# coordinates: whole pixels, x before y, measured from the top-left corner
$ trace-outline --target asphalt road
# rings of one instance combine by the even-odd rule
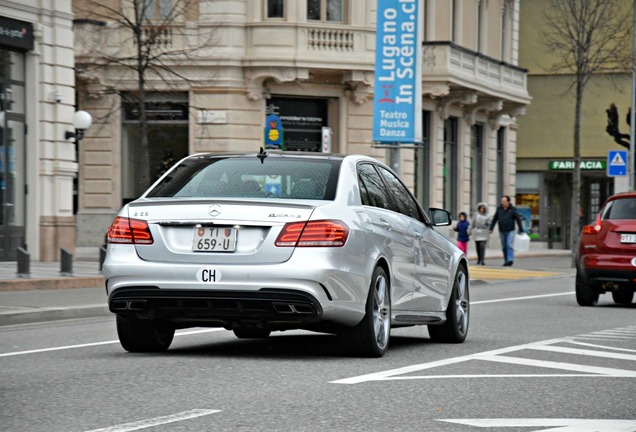
[[[628,307],[612,305],[610,296],[602,296],[598,308],[581,308],[575,303],[573,270],[556,259],[532,262],[524,262],[524,267],[557,275],[512,279],[487,279],[471,286],[471,325],[467,342],[459,345],[433,344],[424,326],[393,330],[390,350],[382,359],[363,359],[342,356],[332,336],[302,332],[277,333],[265,340],[239,340],[226,330],[196,329],[180,331],[167,354],[129,354],[119,346],[112,317],[53,321],[0,327],[0,430],[5,431],[203,431],[503,431],[636,431],[636,334],[635,305]]]

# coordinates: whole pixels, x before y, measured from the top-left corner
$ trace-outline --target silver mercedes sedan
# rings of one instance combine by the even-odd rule
[[[426,213],[395,173],[385,165],[367,156],[267,151],[262,149],[256,154],[195,154],[180,160],[138,199],[124,206],[109,228],[107,253],[103,267],[110,311],[116,314],[118,337],[124,349],[131,352],[156,352],[168,350],[176,329],[192,327],[221,327],[233,331],[238,338],[267,338],[272,331],[300,329],[336,334],[344,353],[379,358],[388,350],[391,328],[426,324],[431,340],[456,343],[465,341],[469,325],[469,282],[467,257],[435,227],[451,224],[450,214],[446,210],[432,208]]]

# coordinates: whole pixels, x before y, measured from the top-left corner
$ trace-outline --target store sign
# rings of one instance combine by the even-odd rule
[[[580,162],[580,170],[597,171],[601,171],[606,169],[606,160],[585,160]],[[575,164],[573,160],[551,160],[550,163],[550,170],[559,171],[569,171],[574,170]]]
[[[266,148],[282,148],[283,144],[283,129],[281,120],[279,116],[275,114],[271,114],[266,117],[265,134],[265,144]]]
[[[406,143],[421,142],[421,27],[419,21],[419,0],[378,0],[377,9],[376,51],[373,117],[373,141],[387,144]]]
[[[34,44],[33,25],[30,23],[12,19],[0,16],[0,45],[26,51],[33,50]]]

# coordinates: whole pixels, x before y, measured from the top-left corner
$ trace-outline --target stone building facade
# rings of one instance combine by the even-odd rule
[[[385,161],[389,151],[372,143],[376,7],[376,0],[224,0],[155,0],[137,16],[149,18],[143,30],[161,46],[161,71],[146,74],[144,114],[134,100],[139,94],[139,80],[129,63],[119,60],[135,52],[130,30],[117,21],[122,17],[135,17],[134,0],[101,1],[110,7],[98,14],[94,0],[74,0],[75,53],[78,108],[90,112],[95,122],[79,146],[78,201],[76,213],[77,246],[93,247],[103,244],[105,231],[122,204],[140,195],[154,178],[145,179],[138,170],[140,117],[147,116],[151,177],[156,177],[173,161],[195,152],[256,151],[264,144],[265,116],[274,112],[283,120],[285,150],[320,152],[323,128],[330,128],[332,152],[366,154]],[[423,143],[400,150],[400,174],[425,206],[445,207],[454,213],[474,210],[478,201],[485,201],[494,208],[502,194],[514,195],[517,119],[531,99],[526,90],[526,71],[518,66],[519,0],[420,0],[424,30],[422,60]]]

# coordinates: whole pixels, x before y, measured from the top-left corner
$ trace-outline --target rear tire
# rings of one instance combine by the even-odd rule
[[[595,306],[598,302],[599,292],[594,289],[585,279],[579,270],[577,268],[576,275],[576,297],[577,303],[581,306]]]
[[[618,304],[627,305],[631,304],[633,300],[634,292],[630,290],[620,290],[618,291],[614,291],[613,290],[612,295],[614,302]]]
[[[270,336],[271,331],[263,329],[251,328],[238,328],[233,330],[236,337],[240,339],[259,338],[266,338]]]
[[[126,351],[133,352],[163,352],[168,349],[174,337],[175,329],[173,325],[167,321],[155,320],[144,320],[134,317],[128,317],[121,315],[116,315],[117,330],[120,342],[122,346]]]
[[[470,310],[470,304],[469,281],[465,267],[461,264],[455,276],[452,292],[446,312],[446,322],[441,325],[428,325],[428,331],[431,339],[436,342],[449,343],[462,343],[466,338],[469,326]]]
[[[389,346],[391,322],[390,281],[383,268],[377,267],[373,273],[365,307],[366,311],[365,316],[359,324],[352,328],[344,329],[338,336],[342,349],[349,353],[366,357],[382,357]]]

